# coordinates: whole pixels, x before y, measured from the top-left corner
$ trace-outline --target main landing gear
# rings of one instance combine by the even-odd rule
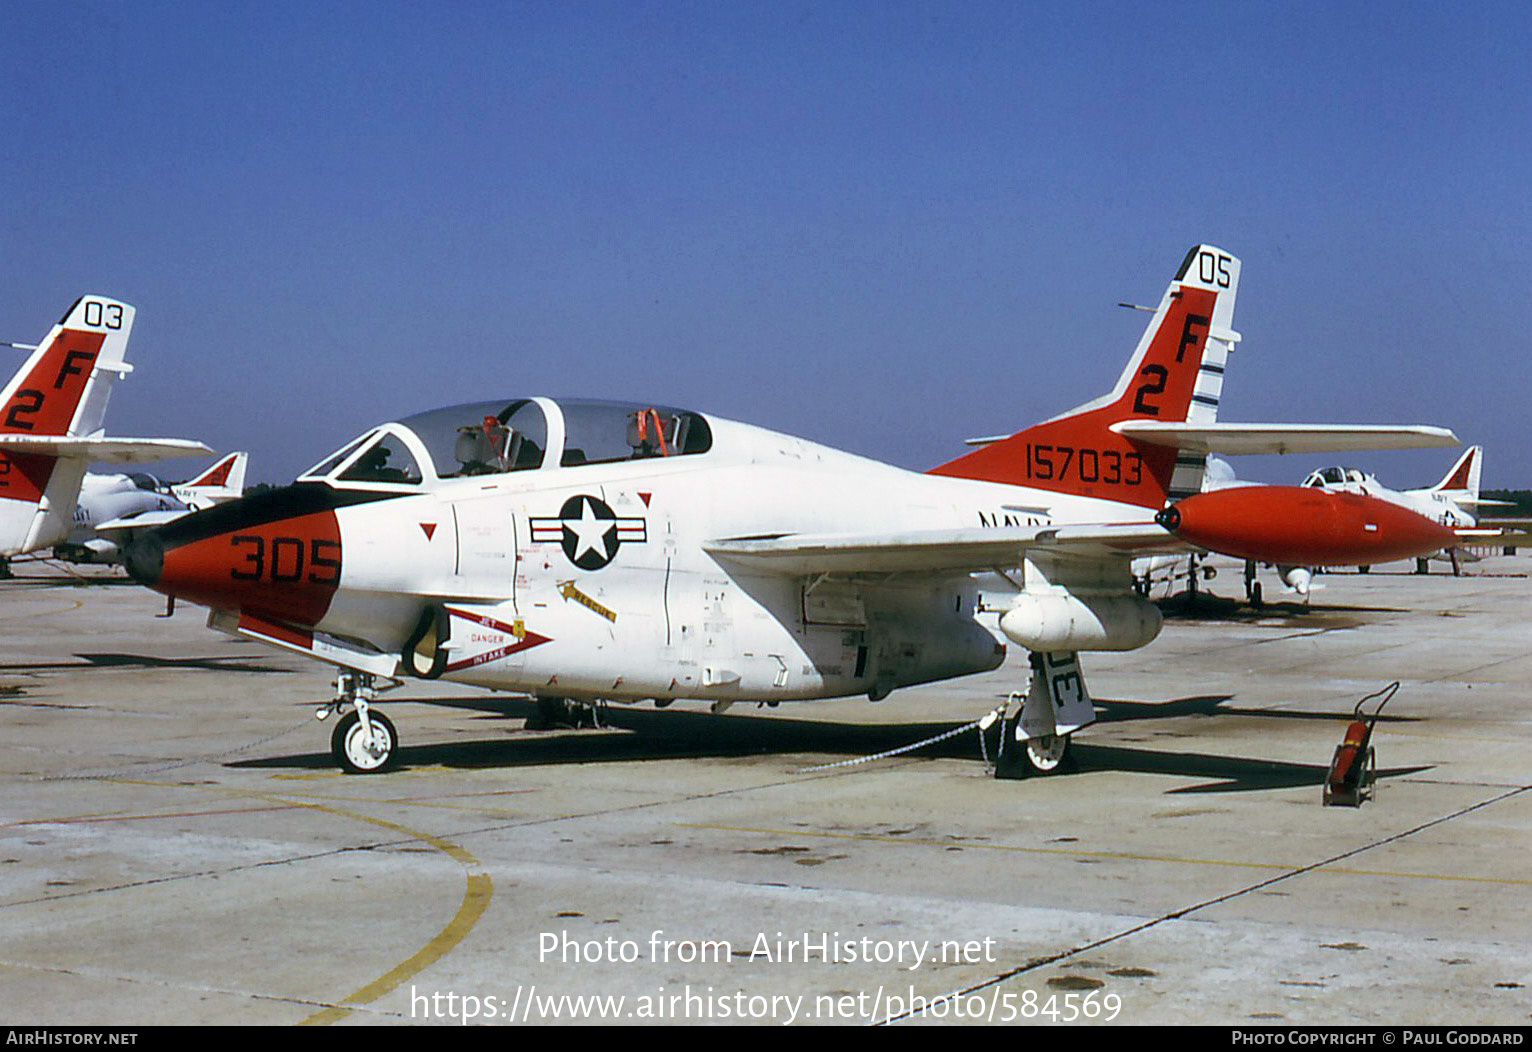
[[[1264,608],[1262,583],[1257,578],[1257,564],[1251,560],[1246,560],[1244,564],[1244,583],[1247,600],[1256,610]]]
[[[1094,710],[1074,653],[1033,653],[1029,656],[1032,673],[1029,689],[1025,696],[1018,692],[1012,694],[1009,702],[1023,701],[1016,713],[1004,721],[999,751],[995,765],[995,778],[1014,779],[1073,771],[1074,765],[1071,750],[1072,732],[1094,722]]]
[[[1048,774],[1072,768],[1072,755],[1070,750],[1072,735],[1062,734],[1026,739],[1024,751],[1024,759],[1033,774]]]
[[[371,673],[343,670],[338,674],[335,685],[336,697],[315,715],[322,720],[349,707],[353,710],[342,716],[331,735],[332,755],[339,766],[348,773],[357,774],[377,773],[388,770],[395,765],[398,737],[395,727],[385,715],[371,709],[371,703],[379,693],[401,685],[397,680],[382,688],[375,687],[375,677]]]
[[[1019,713],[1003,722],[1001,744],[995,764],[994,776],[998,779],[1015,780],[1031,777],[1072,772],[1075,768],[1071,747],[1072,734],[1056,734],[1028,738],[1020,726],[1021,717]]]
[[[525,720],[525,730],[535,731],[565,729],[601,729],[603,725],[601,714],[602,703],[581,699],[540,695],[535,698],[536,712]]]

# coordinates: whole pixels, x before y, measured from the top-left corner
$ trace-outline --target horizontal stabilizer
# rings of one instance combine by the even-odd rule
[[[1458,445],[1459,441],[1450,430],[1434,426],[1208,423],[1198,424],[1136,420],[1126,420],[1111,425],[1111,430],[1127,438],[1153,446],[1167,446],[1194,452],[1236,455],[1345,452],[1438,448]]]
[[[206,455],[213,452],[208,446],[193,440],[132,438],[84,438],[40,435],[0,434],[0,452],[31,454],[87,460],[93,463],[116,464],[133,464]]]
[[[103,534],[115,531],[126,530],[138,531],[163,526],[187,514],[187,510],[179,509],[145,511],[135,514],[102,522],[95,527],[97,533]]]
[[[954,573],[977,572],[1021,566],[1027,552],[1046,551],[1090,557],[1182,552],[1192,550],[1155,523],[1110,524],[957,529],[864,534],[792,534],[779,537],[721,539],[703,545],[715,557],[763,571],[793,575],[814,574]]]

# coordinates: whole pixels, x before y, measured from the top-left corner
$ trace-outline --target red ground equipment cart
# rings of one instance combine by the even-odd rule
[[[1361,699],[1355,708],[1353,721],[1349,724],[1342,744],[1336,748],[1325,782],[1322,801],[1324,805],[1357,806],[1373,795],[1376,776],[1375,752],[1370,743],[1372,732],[1383,708],[1399,689],[1400,683],[1396,681],[1383,689]],[[1382,698],[1369,716],[1364,711],[1367,702]]]

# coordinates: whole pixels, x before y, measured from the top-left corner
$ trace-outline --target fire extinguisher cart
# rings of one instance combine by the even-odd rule
[[[1354,719],[1348,726],[1343,741],[1336,749],[1324,784],[1322,802],[1324,806],[1358,806],[1375,793],[1376,773],[1375,751],[1371,744],[1371,735],[1383,708],[1399,689],[1400,683],[1396,681],[1385,688],[1360,700],[1354,711]],[[1382,698],[1369,716],[1363,711],[1368,702]]]

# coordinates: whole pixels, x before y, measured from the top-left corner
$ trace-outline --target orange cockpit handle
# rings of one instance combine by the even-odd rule
[[[655,435],[662,457],[670,455],[658,412],[655,408],[646,408],[638,411],[636,420],[637,428],[637,436],[641,443],[647,442],[647,421],[652,420],[654,428]]]

